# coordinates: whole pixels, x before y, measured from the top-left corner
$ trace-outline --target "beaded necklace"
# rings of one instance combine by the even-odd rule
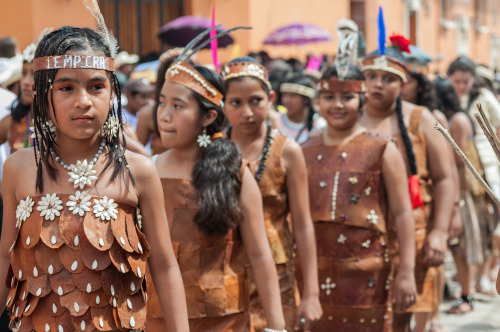
[[[98,172],[92,168],[93,167],[102,153],[104,148],[106,144],[106,141],[103,137],[99,148],[93,159],[88,164],[87,159],[82,160],[84,161],[77,160],[76,164],[67,165],[54,151],[50,151],[54,157],[54,160],[63,166],[63,168],[69,171],[68,173],[71,177],[67,180],[74,183],[74,188],[78,188],[82,189],[86,186],[91,186],[93,181],[98,177],[94,175]]]
[[[272,137],[271,133],[272,129],[270,124],[267,124],[267,128],[264,146],[263,148],[262,157],[258,166],[255,174],[254,177],[257,183],[258,184],[259,184],[264,172],[269,154],[270,146],[272,142]],[[231,138],[232,127],[229,127],[227,135],[228,139],[232,139]]]

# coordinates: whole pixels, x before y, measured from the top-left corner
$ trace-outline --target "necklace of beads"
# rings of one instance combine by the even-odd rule
[[[264,146],[263,148],[262,157],[259,164],[256,172],[254,176],[255,180],[256,180],[257,184],[259,184],[264,172],[269,154],[270,146],[272,142],[272,134],[271,136],[272,129],[270,124],[267,124],[267,128]],[[229,127],[227,135],[229,139],[231,139],[231,135],[232,127]]]
[[[98,172],[92,168],[93,167],[102,153],[106,143],[105,139],[103,139],[98,150],[93,159],[88,163],[86,158],[83,161],[77,160],[76,164],[68,165],[62,161],[60,157],[56,155],[54,151],[50,151],[54,156],[55,161],[59,163],[63,168],[69,171],[68,173],[70,177],[68,181],[74,183],[74,188],[78,188],[82,189],[86,186],[91,186],[93,181],[98,177],[94,175]]]

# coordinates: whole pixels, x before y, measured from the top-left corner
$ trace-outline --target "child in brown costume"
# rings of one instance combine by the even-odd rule
[[[232,126],[228,132],[228,137],[236,143],[241,150],[244,158],[250,161],[250,168],[259,185],[263,200],[264,214],[267,235],[280,281],[280,289],[287,330],[302,328],[308,331],[321,316],[316,261],[316,254],[313,225],[311,221],[308,204],[306,168],[302,151],[297,143],[281,134],[265,121],[271,98],[272,91],[267,76],[267,70],[251,58],[236,58],[222,68],[222,72],[226,85],[225,111]],[[257,294],[252,277],[250,283],[250,309],[252,324],[256,331],[262,331],[266,324],[263,312],[263,303]],[[296,290],[293,247],[294,239],[297,244],[297,251],[300,257],[303,284],[302,295],[299,306],[296,305]],[[291,224],[287,219],[290,214]]]
[[[145,272],[147,259],[154,279],[158,283],[162,307],[167,314],[166,320],[171,331],[186,331],[188,327],[182,281],[170,240],[168,225],[164,210],[155,208],[163,203],[161,185],[153,164],[148,158],[126,151],[119,141],[124,140],[119,103],[120,93],[114,69],[115,42],[105,27],[95,1],[93,9],[101,23],[98,31],[85,28],[63,27],[46,35],[38,45],[33,63],[35,72],[34,91],[35,142],[33,148],[20,150],[8,158],[5,164],[3,185],[4,219],[0,251],[0,271],[8,271],[7,284],[10,288],[1,287],[0,298],[9,307],[12,327],[22,331],[102,331],[143,330],[146,318]],[[50,131],[47,124],[50,119],[55,125],[55,132]],[[118,99],[118,111],[114,106],[113,99]],[[137,212],[140,205],[143,213]]]
[[[311,212],[316,232],[319,278],[321,285],[320,298],[325,314],[312,331],[392,331],[392,300],[397,311],[403,311],[414,302],[416,293],[414,277],[414,236],[410,202],[405,177],[398,170],[405,166],[403,160],[395,145],[387,139],[369,133],[357,123],[364,97],[363,75],[358,67],[350,65],[342,77],[334,66],[329,68],[320,81],[319,105],[321,114],[329,124],[322,133],[303,144],[308,170]],[[402,254],[405,258],[398,270],[394,281],[389,253],[386,220],[389,213],[394,215]]]

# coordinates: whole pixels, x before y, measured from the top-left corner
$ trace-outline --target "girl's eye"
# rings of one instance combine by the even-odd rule
[[[240,101],[236,100],[232,100],[230,103],[230,105],[236,107],[240,105]]]
[[[182,106],[178,104],[174,104],[174,109],[179,110],[183,108]]]
[[[164,102],[160,101],[158,103],[158,107],[164,107],[165,106]]]
[[[94,91],[95,90],[99,91],[104,89],[105,88],[104,85],[95,85],[91,87]]]
[[[71,91],[74,89],[70,86],[63,86],[59,88],[60,91],[69,92],[67,91]]]
[[[342,99],[347,101],[352,99],[355,97],[351,94],[347,94],[349,95],[344,95],[342,98]]]
[[[258,104],[264,99],[260,98],[254,98],[252,101],[253,104]]]

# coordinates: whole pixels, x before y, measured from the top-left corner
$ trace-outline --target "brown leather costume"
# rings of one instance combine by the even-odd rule
[[[240,234],[238,229],[230,230],[227,235],[217,235],[207,236],[202,233],[193,221],[195,215],[199,208],[197,194],[192,182],[186,179],[177,179],[161,178],[165,201],[165,207],[170,226],[172,242],[184,283],[188,312],[190,331],[248,331],[250,327],[250,321],[248,311],[248,294],[244,263],[244,252]],[[152,283],[148,281],[148,310],[147,329],[151,331],[166,331],[162,312]]]
[[[311,213],[314,224],[317,245],[318,275],[320,286],[320,299],[323,311],[322,319],[313,327],[312,331],[392,331],[392,309],[390,304],[391,272],[391,263],[387,246],[386,221],[387,213],[385,189],[381,173],[383,156],[388,140],[363,132],[345,144],[338,146],[324,146],[321,134],[303,144],[303,150],[307,164]]]
[[[55,216],[54,220],[46,219],[37,208],[43,206],[41,197],[33,197],[34,204],[29,215],[22,223],[11,253],[11,265],[7,278],[7,285],[10,289],[7,303],[13,327],[18,327],[20,331],[112,331],[143,330],[146,317],[146,296],[143,286],[147,258],[149,254],[149,246],[144,236],[136,225],[136,208],[116,202],[116,219],[103,220],[90,210],[81,216],[72,212],[66,204],[70,195],[60,194],[61,205],[60,216]],[[92,204],[101,197],[92,197]]]
[[[281,298],[287,330],[293,332],[296,305],[295,298],[295,275],[293,261],[293,238],[290,225],[287,218],[289,213],[288,199],[286,181],[286,172],[282,163],[283,148],[288,138],[274,129],[272,133],[273,137],[265,167],[259,186],[263,200],[263,208],[266,231],[272,254],[277,270],[280,287]],[[256,331],[262,331],[266,326],[266,321],[261,303],[250,270],[247,266],[247,274],[249,275],[250,307],[252,326]],[[255,175],[260,162],[260,158],[250,164],[251,171]]]
[[[424,204],[424,211],[419,206],[413,210],[415,222],[416,252],[416,257],[415,276],[417,287],[417,294],[416,303],[407,310],[409,312],[430,312],[437,309],[438,303],[437,276],[437,272],[436,268],[427,266],[423,263],[424,253],[423,247],[425,239],[431,227],[430,219],[432,214],[432,202],[431,181],[429,176],[425,136],[419,129],[424,108],[420,107],[415,107],[411,113],[409,124],[407,128],[408,134],[411,140],[415,156],[421,195],[422,200]],[[399,250],[394,221],[391,215],[388,221],[389,237],[389,244],[396,271],[399,261]],[[405,147],[401,134],[398,134],[393,137],[397,146],[403,157],[407,168],[407,174],[410,174],[408,161]]]

